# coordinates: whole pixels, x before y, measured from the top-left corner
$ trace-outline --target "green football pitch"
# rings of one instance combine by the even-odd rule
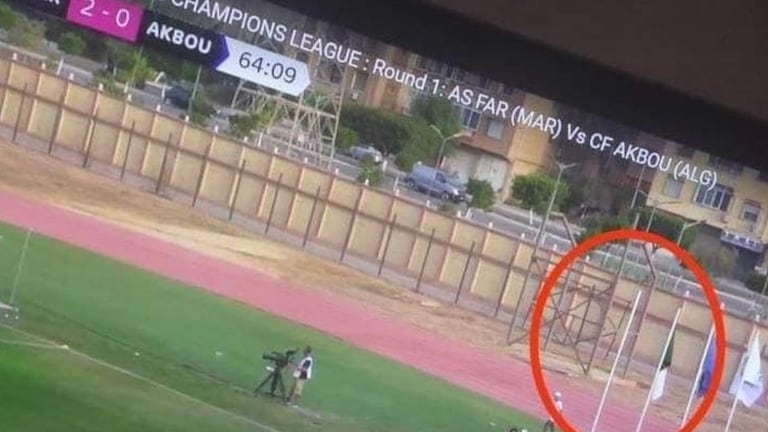
[[[289,432],[318,431],[444,432],[505,431],[513,424],[537,431],[541,422],[403,365],[356,348],[334,338],[246,306],[43,237],[32,236],[18,281],[16,298],[22,312],[19,322],[5,320],[0,332],[0,430],[20,432],[126,431],[266,431]],[[265,397],[255,397],[250,393],[266,374],[262,353],[307,345],[314,347],[317,363],[312,381],[307,385],[300,409],[292,408]],[[8,302],[26,232],[0,224],[0,301]]]

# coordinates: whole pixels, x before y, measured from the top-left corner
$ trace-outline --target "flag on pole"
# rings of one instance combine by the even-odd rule
[[[760,347],[759,334],[755,334],[746,354],[735,376],[731,386],[730,393],[735,396],[737,400],[750,409],[760,398],[764,392],[764,382],[762,370]]]
[[[714,370],[715,356],[715,349],[716,343],[714,339],[712,339],[707,350],[704,362],[698,384],[697,392],[698,398],[704,397],[709,389],[712,379],[712,375]]]
[[[661,366],[654,380],[652,388],[652,396],[651,398],[654,402],[663,396],[668,370],[672,363],[674,340],[674,333],[673,333],[661,364]]]

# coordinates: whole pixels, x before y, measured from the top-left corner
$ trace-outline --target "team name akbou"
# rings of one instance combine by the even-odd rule
[[[150,24],[146,31],[146,36],[150,36],[158,40],[172,44],[178,47],[197,52],[204,55],[210,54],[214,43],[212,39],[166,24],[162,24],[155,21]]]

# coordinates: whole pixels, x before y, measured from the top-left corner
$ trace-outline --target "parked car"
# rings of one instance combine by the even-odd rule
[[[368,158],[376,164],[380,164],[384,159],[383,154],[373,146],[368,145],[366,146],[355,146],[349,149],[349,155],[353,158],[357,160],[361,161]]]
[[[429,195],[436,196],[445,201],[451,201],[457,203],[464,202],[469,200],[465,186],[457,176],[449,174],[444,171],[426,165],[416,164],[405,179],[406,185],[412,189]]]
[[[168,90],[165,95],[165,102],[173,105],[179,108],[186,110],[189,106],[190,99],[192,94],[191,90],[184,87],[180,85],[175,85]]]

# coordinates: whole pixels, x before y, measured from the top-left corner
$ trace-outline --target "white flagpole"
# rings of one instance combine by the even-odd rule
[[[659,372],[662,366],[673,337],[673,336],[685,305],[679,307],[676,313],[665,343],[664,348],[657,364],[651,386],[642,411],[639,421],[635,430],[637,432],[641,430],[643,424],[649,408],[652,396],[654,392],[654,388],[657,383]]]
[[[702,376],[704,364],[714,337],[715,328],[713,323],[711,327],[700,362],[699,366],[692,385],[691,390],[685,411],[682,417],[681,427],[685,424],[688,419],[695,395],[697,391],[699,382]],[[721,303],[720,307],[722,311],[726,304]]]
[[[739,399],[739,392],[740,392],[745,380],[745,374],[746,370],[741,366],[745,366],[748,360],[749,350],[757,333],[757,324],[759,321],[759,315],[758,315],[753,326],[748,342],[746,353],[739,368],[737,368],[737,374],[741,368],[741,375],[738,379],[738,386],[736,387],[736,391],[725,427],[724,432],[729,432],[735,412]]]
[[[615,359],[605,386],[591,430],[591,432],[595,432],[606,401],[607,395],[620,359],[625,344],[633,321],[642,295],[642,291],[638,290],[636,296],[626,328],[618,349]]]

